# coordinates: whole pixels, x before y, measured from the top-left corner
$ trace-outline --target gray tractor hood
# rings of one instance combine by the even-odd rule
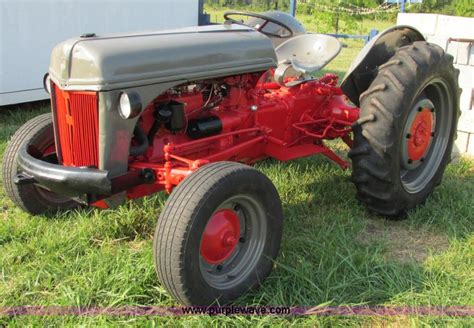
[[[63,89],[70,90],[88,90],[105,91],[120,88],[134,87],[142,85],[185,80],[189,81],[250,72],[263,71],[276,66],[277,61],[271,40],[264,35],[252,29],[238,25],[224,26],[220,25],[188,28],[175,30],[156,32],[85,37],[70,39],[59,44],[53,49],[49,70],[51,79]]]

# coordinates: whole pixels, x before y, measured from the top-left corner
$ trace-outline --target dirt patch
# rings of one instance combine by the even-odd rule
[[[394,260],[401,262],[412,262],[421,263],[432,253],[440,253],[446,250],[449,246],[449,241],[445,235],[439,234],[423,229],[417,229],[409,227],[400,222],[384,220],[377,218],[368,220],[365,230],[359,235],[358,239],[362,244],[367,245],[375,243],[383,243],[386,247],[386,255],[387,259]]]

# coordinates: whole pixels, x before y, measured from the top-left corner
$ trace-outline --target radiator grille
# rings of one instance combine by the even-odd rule
[[[79,167],[81,166],[98,167],[98,101],[96,92],[73,92],[63,91],[54,84],[56,136],[59,140],[58,145],[60,149],[60,157],[63,165]]]

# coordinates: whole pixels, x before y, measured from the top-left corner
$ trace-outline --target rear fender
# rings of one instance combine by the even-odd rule
[[[413,27],[401,25],[392,27],[380,33],[364,46],[352,63],[342,82],[341,87],[346,96],[356,105],[360,107],[359,97],[370,85],[376,76],[378,71],[378,67],[388,61],[394,54],[397,49],[417,41],[426,41],[421,33]]]

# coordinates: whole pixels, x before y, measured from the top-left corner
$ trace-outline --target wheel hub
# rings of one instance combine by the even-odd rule
[[[212,264],[218,264],[228,259],[235,249],[239,239],[240,233],[240,221],[236,211],[229,209],[223,209],[216,212],[210,219],[205,228],[202,238],[200,248],[200,252],[205,261]]]
[[[413,169],[419,166],[424,160],[429,150],[434,134],[435,121],[434,112],[434,106],[429,100],[425,99],[417,104],[412,110],[407,120],[404,131],[405,137],[405,141],[402,145],[402,166],[406,169]]]
[[[411,126],[410,131],[411,136],[408,140],[408,152],[409,158],[414,161],[418,161],[425,155],[430,143],[432,136],[433,117],[430,108],[425,107],[416,115],[414,120]]]

